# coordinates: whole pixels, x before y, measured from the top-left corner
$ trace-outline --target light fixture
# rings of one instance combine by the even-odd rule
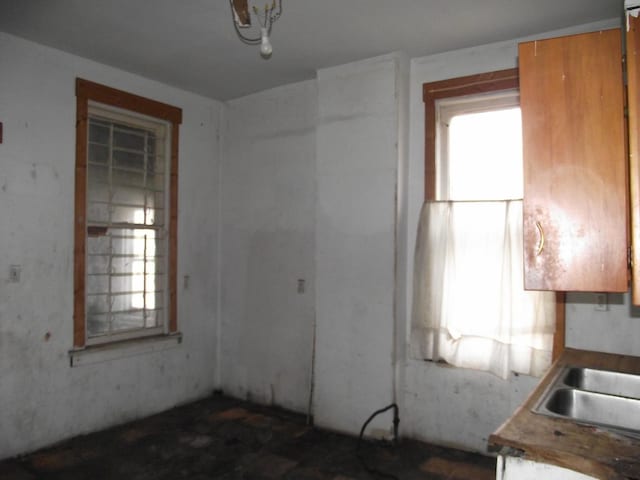
[[[249,0],[230,0],[234,27],[240,39],[245,43],[252,45],[260,45],[260,53],[262,57],[266,59],[270,58],[273,49],[269,38],[273,24],[280,16],[282,12],[282,0],[273,0],[271,4],[267,3],[264,7],[260,8],[253,4],[250,9]],[[255,36],[246,35],[242,30],[251,30],[252,28]],[[252,16],[255,21],[255,26],[258,28],[253,28],[252,20]],[[259,37],[257,30],[259,28]]]

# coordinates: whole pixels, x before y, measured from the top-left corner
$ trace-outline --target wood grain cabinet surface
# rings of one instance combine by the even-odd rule
[[[631,15],[627,18],[629,27],[626,32],[627,93],[628,111],[629,168],[630,194],[631,240],[632,303],[640,306],[640,57],[640,19]]]
[[[539,290],[613,292],[628,292],[629,199],[622,57],[622,32],[618,29],[602,31],[523,43],[519,47],[520,91],[523,126],[524,170],[524,236],[525,288]]]

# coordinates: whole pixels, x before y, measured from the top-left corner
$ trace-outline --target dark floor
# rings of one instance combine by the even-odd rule
[[[357,439],[312,428],[306,425],[305,417],[280,410],[258,406],[219,395],[132,423],[93,434],[75,438],[51,448],[18,458],[0,462],[0,480],[77,480],[84,479],[169,480],[242,479],[339,480],[384,478],[406,480],[430,479],[437,480],[493,480],[495,459],[402,439],[396,447],[378,442],[363,442],[356,453]],[[370,473],[367,468],[383,473]]]

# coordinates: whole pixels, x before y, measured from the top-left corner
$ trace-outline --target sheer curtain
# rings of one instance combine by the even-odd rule
[[[442,360],[456,366],[487,371],[505,379],[511,371],[538,376],[550,365],[555,321],[555,293],[523,291],[523,276],[522,200],[463,202],[446,201],[425,203],[422,209],[416,244],[411,342],[412,356],[423,359]]]

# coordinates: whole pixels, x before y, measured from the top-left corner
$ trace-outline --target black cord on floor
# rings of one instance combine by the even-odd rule
[[[394,410],[393,425],[394,425],[393,446],[397,445],[398,439],[398,433],[399,417],[397,404],[394,403],[386,407],[376,411],[366,420],[361,429],[358,440],[356,450],[356,455],[360,461],[364,469],[375,478],[384,478],[394,480],[400,480],[395,475],[380,471],[367,465],[360,453],[360,445],[364,435],[365,430],[369,423],[378,415],[392,409]]]

